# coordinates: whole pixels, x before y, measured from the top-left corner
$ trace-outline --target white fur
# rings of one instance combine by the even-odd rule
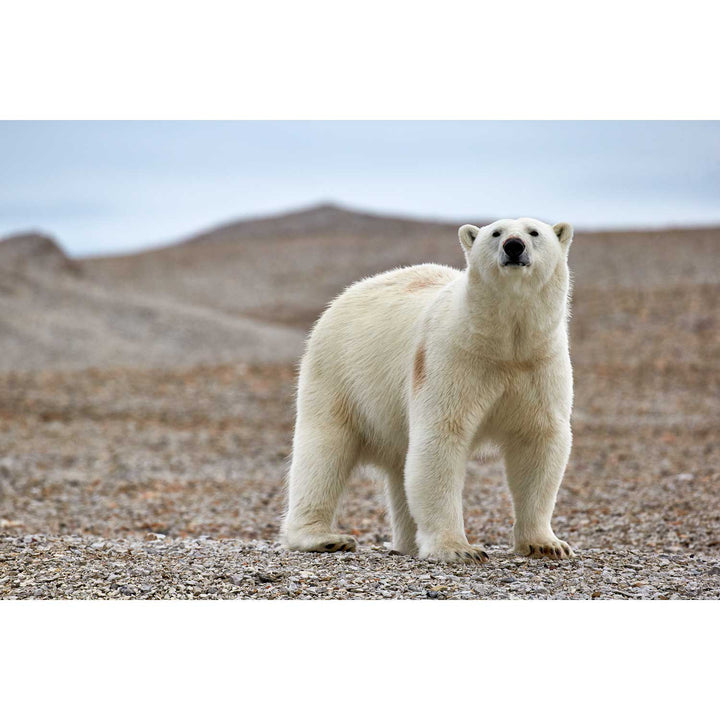
[[[469,545],[463,528],[462,495],[467,461],[474,450],[489,441],[502,451],[515,512],[515,551],[524,555],[567,557],[573,553],[551,530],[551,516],[571,447],[572,374],[567,335],[569,284],[567,257],[573,229],[565,223],[553,227],[533,219],[499,220],[481,229],[465,224],[458,233],[468,264],[463,272],[431,263],[382,273],[352,285],[329,306],[312,331],[300,369],[293,456],[289,479],[289,503],[281,537],[286,547],[297,550],[324,551],[355,549],[354,538],[333,532],[332,523],[337,504],[352,469],[359,463],[373,464],[385,471],[395,550],[441,561],[478,562],[488,558],[481,549]],[[527,246],[530,266],[502,266],[502,244],[509,235],[521,238]]]

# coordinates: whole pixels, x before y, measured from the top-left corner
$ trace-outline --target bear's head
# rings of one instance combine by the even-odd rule
[[[519,289],[528,289],[546,284],[551,278],[560,275],[563,279],[567,277],[567,256],[573,235],[573,227],[565,222],[552,226],[538,220],[529,218],[499,220],[481,228],[471,225],[464,225],[459,228],[459,238],[466,256],[471,275],[477,274],[485,283],[503,283]]]

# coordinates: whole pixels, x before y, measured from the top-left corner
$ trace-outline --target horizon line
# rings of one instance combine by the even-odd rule
[[[185,244],[203,236],[241,224],[277,220],[282,218],[325,210],[333,210],[345,212],[351,215],[362,215],[384,220],[402,221],[458,227],[473,220],[448,217],[418,215],[387,209],[361,208],[332,200],[323,199],[312,203],[277,210],[272,212],[242,215],[238,215],[228,219],[205,225],[201,228],[173,239],[152,241],[147,244],[128,251],[111,251],[69,252],[62,240],[54,233],[37,226],[20,229],[0,236],[0,244],[11,239],[28,235],[41,236],[51,239],[67,257],[75,259],[94,259],[132,256]],[[585,226],[572,224],[576,235],[602,233],[667,232],[686,230],[716,229],[720,227],[720,218],[713,222],[676,221],[654,225],[649,223],[632,225],[614,224],[595,226]],[[475,219],[474,223],[483,223],[494,222],[488,213],[482,220]]]

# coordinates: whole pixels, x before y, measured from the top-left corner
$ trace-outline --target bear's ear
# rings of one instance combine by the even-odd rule
[[[553,229],[561,244],[567,251],[572,241],[574,232],[572,226],[568,223],[559,223],[553,226]]]
[[[460,242],[465,252],[469,252],[476,238],[480,231],[479,227],[469,224],[465,224],[459,228],[458,234]]]

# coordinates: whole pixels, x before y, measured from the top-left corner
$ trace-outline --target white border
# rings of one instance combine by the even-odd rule
[[[535,601],[521,602],[405,601],[273,601],[112,601],[82,602],[10,601],[0,606],[3,618],[3,648],[0,661],[4,717],[57,717],[92,718],[237,716],[242,717],[475,717],[703,717],[715,704],[716,666],[713,655],[720,639],[716,602]]]
[[[442,4],[373,0],[349,5],[328,0],[243,3],[208,0],[202,4],[161,0],[112,2],[30,0],[3,7],[3,39],[0,45],[0,117],[7,119],[714,119],[720,117],[720,95],[717,91],[717,29],[709,3],[687,0],[680,7],[647,2],[608,0],[599,4],[552,0],[487,4],[446,0]]]

